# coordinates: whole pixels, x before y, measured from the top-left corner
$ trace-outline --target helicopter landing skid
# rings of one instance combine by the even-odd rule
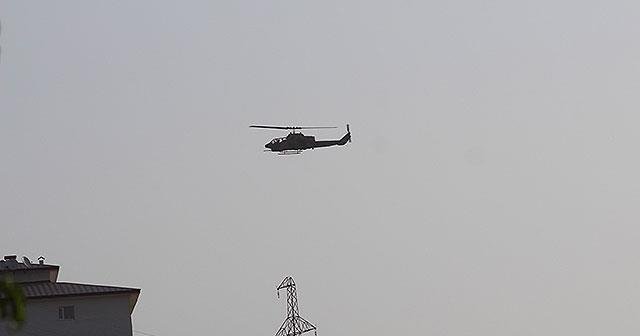
[[[303,152],[303,150],[289,150],[277,151],[267,150],[263,150],[263,152],[273,153],[274,152],[278,154],[279,155],[295,155],[302,154]]]
[[[277,153],[279,154],[277,155],[297,155],[302,153],[304,151],[302,150],[285,150]]]

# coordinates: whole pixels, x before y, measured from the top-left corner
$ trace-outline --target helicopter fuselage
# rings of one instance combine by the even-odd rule
[[[349,141],[351,136],[349,131],[345,136],[339,140],[326,140],[316,141],[314,136],[305,136],[304,134],[297,132],[293,132],[285,137],[279,138],[275,138],[265,145],[265,147],[274,152],[299,151],[310,149],[338,145],[344,145]]]

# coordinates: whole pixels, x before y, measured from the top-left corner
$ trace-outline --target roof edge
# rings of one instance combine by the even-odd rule
[[[133,294],[137,295],[141,292],[141,288],[122,287],[116,286],[100,285],[69,282],[55,282],[55,284],[86,286],[106,288],[106,290],[99,292],[66,293],[44,294],[29,295],[25,298],[28,300],[52,298],[69,297],[91,297],[109,295],[120,295],[124,294],[128,295]],[[25,287],[31,285],[29,284],[37,285],[41,283],[46,283],[46,281],[35,281],[33,282],[29,282],[21,283],[20,285]]]
[[[42,299],[58,298],[65,297],[87,297],[106,296],[129,295],[134,294],[139,295],[141,289],[128,289],[130,290],[112,291],[108,292],[92,293],[83,293],[61,294],[44,295],[36,296],[31,296],[26,298],[26,301]]]

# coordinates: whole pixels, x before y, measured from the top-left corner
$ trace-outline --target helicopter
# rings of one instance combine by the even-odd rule
[[[347,132],[340,140],[315,140],[315,136],[306,136],[299,130],[314,129],[326,129],[337,128],[335,127],[311,127],[289,126],[278,126],[250,125],[251,128],[288,130],[292,131],[285,137],[275,138],[264,146],[268,149],[264,151],[276,152],[282,155],[295,154],[299,154],[308,149],[314,149],[319,147],[340,146],[344,145],[348,142],[351,142],[351,135],[348,123],[346,126]]]

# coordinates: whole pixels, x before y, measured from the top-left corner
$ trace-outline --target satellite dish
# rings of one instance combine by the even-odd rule
[[[23,256],[23,262],[26,267],[30,268],[32,265],[31,261],[25,256]]]

